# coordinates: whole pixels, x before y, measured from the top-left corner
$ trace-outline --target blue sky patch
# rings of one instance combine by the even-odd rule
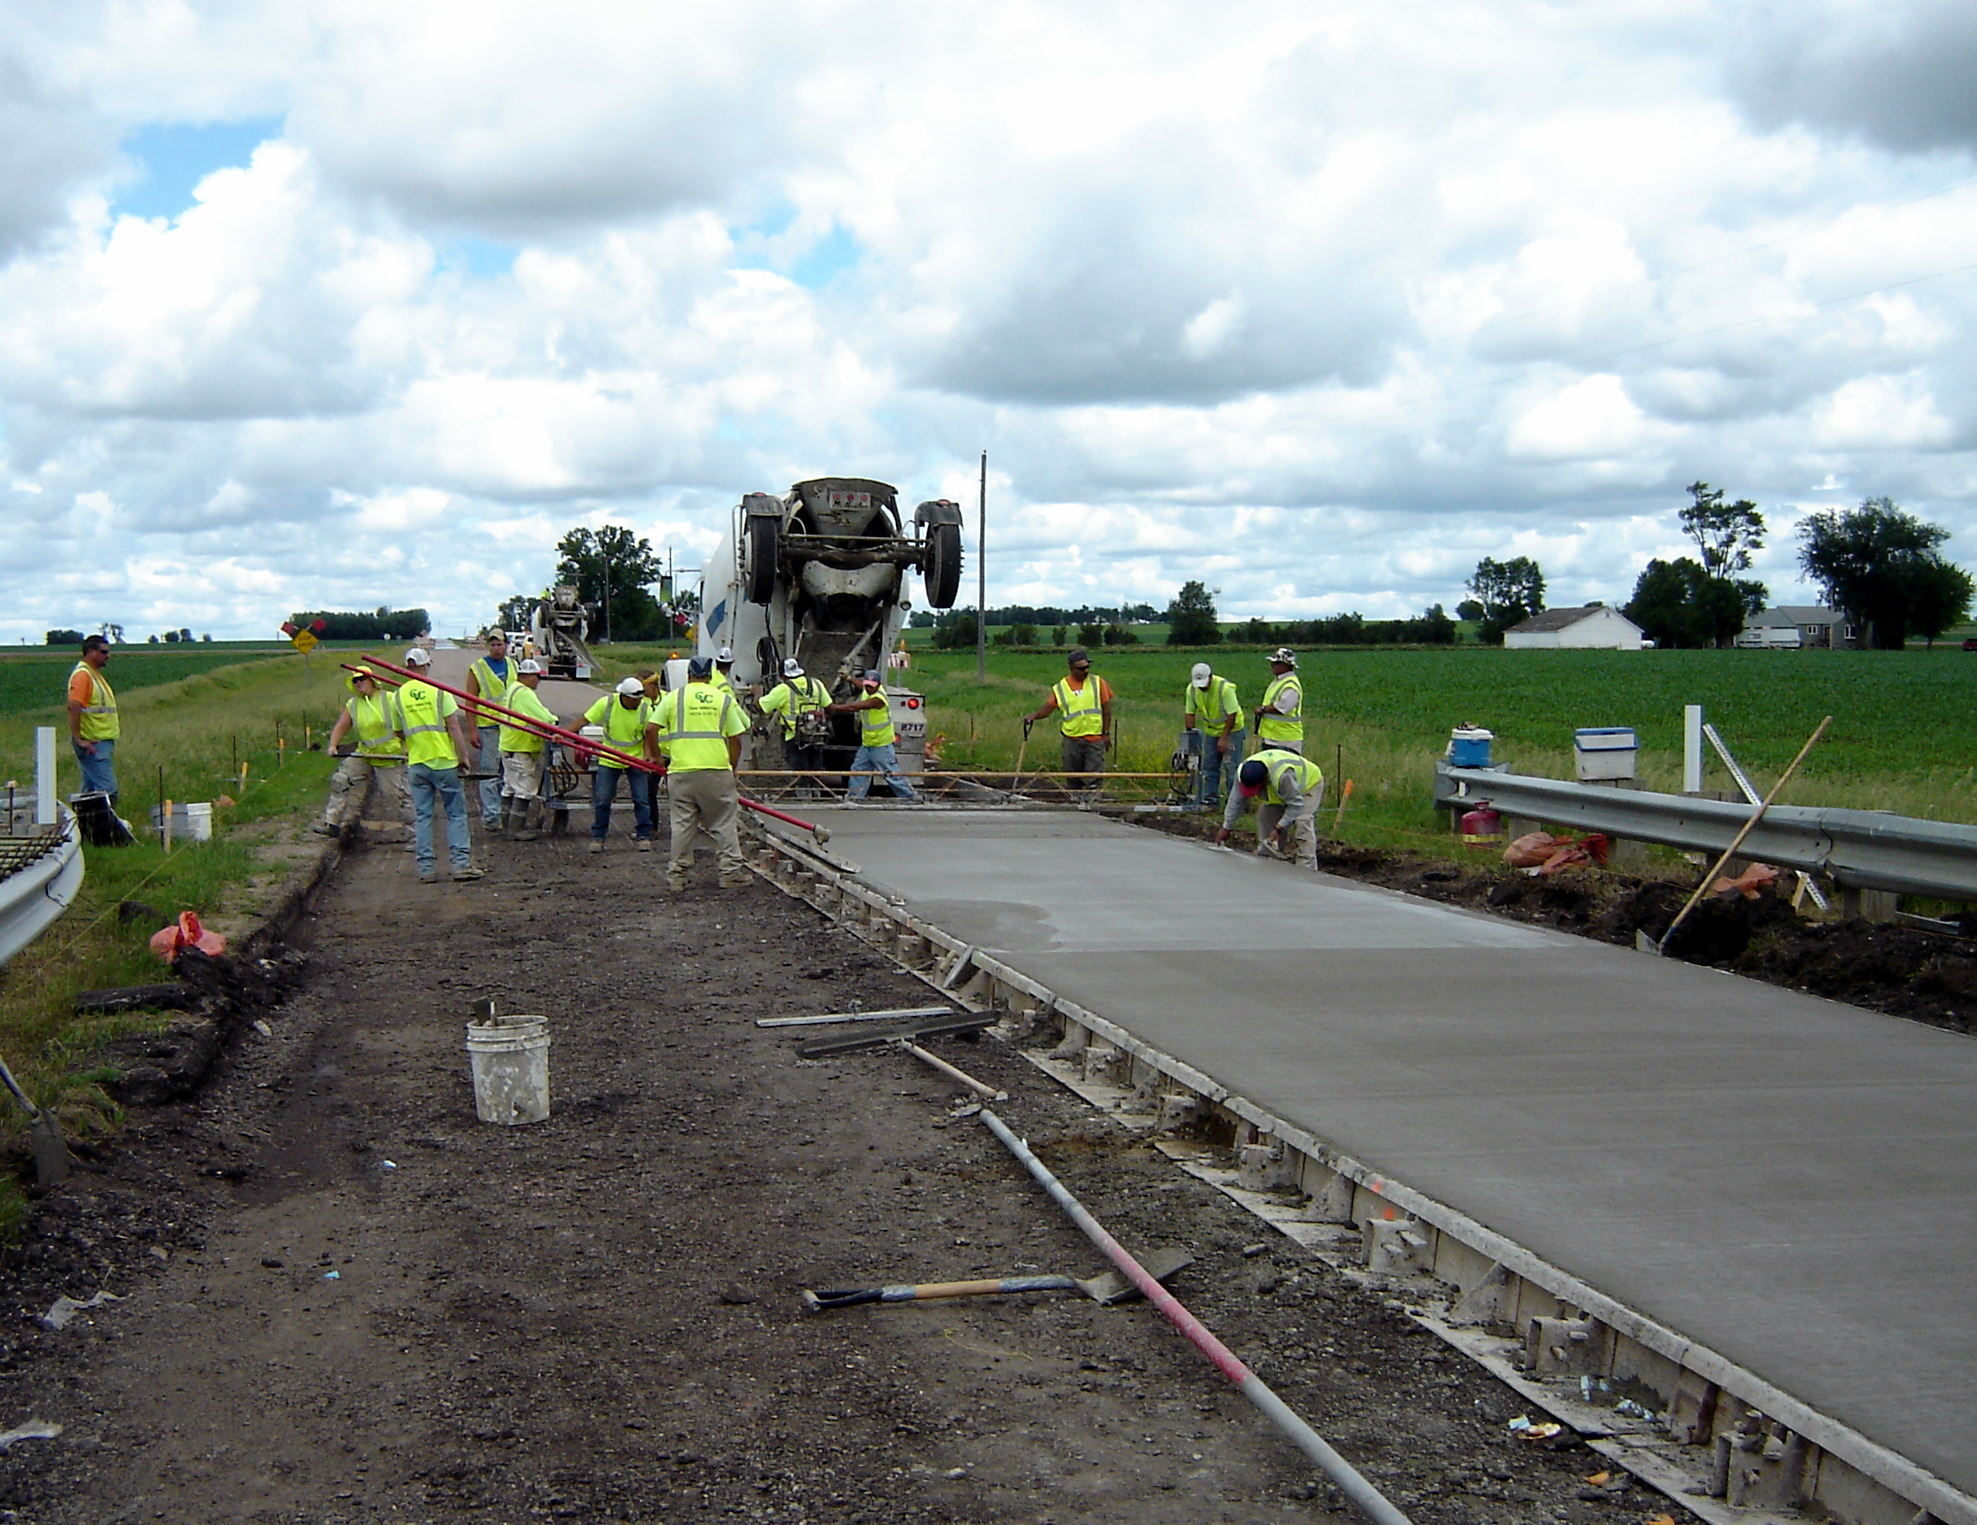
[[[824,286],[838,275],[856,265],[863,254],[862,247],[854,237],[840,226],[833,225],[831,231],[822,239],[812,245],[792,263],[789,273],[791,279],[801,286],[814,289]]]
[[[440,267],[445,270],[462,272],[475,279],[490,279],[506,275],[511,271],[518,253],[517,246],[501,243],[474,235],[465,235],[445,241],[440,247],[438,253]]]
[[[281,135],[284,121],[276,116],[210,124],[156,124],[138,129],[123,140],[122,149],[134,166],[134,176],[119,187],[112,199],[112,213],[149,218],[177,218],[194,204],[193,188],[210,173],[223,168],[246,166],[259,143]]]

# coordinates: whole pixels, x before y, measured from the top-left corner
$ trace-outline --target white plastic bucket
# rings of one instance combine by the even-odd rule
[[[185,806],[187,840],[197,842],[211,841],[212,836],[212,806],[210,802],[189,802]]]
[[[478,1119],[504,1125],[523,1124],[546,1120],[549,1115],[548,1031],[546,1018],[539,1016],[506,1016],[487,1022],[468,1023],[466,1030]]]

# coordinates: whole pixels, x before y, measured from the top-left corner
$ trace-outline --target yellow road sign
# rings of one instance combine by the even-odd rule
[[[299,651],[306,655],[314,649],[319,643],[317,636],[307,629],[296,631],[290,642]]]

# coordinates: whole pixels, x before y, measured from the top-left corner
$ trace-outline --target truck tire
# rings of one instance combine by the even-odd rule
[[[922,575],[930,606],[943,610],[952,607],[959,591],[963,557],[961,525],[948,523],[939,523],[928,526]]]
[[[749,517],[746,525],[747,567],[745,596],[749,602],[760,605],[770,605],[774,595],[779,558],[781,523],[777,518],[762,515]]]

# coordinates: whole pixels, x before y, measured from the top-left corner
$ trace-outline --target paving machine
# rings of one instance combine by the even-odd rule
[[[586,643],[589,608],[579,600],[577,587],[560,584],[531,605],[529,638],[533,641],[538,659],[544,663],[550,677],[587,681],[596,667]]]
[[[938,610],[951,607],[959,591],[962,567],[962,512],[949,500],[923,501],[915,511],[910,533],[902,522],[895,487],[872,479],[827,477],[797,483],[784,495],[747,493],[733,511],[729,533],[703,574],[698,652],[711,657],[726,647],[734,652],[733,682],[744,692],[754,685],[760,693],[779,681],[783,660],[792,655],[837,698],[849,696],[858,675],[869,668],[886,671],[902,770],[913,774],[923,768],[926,716],[923,697],[904,685],[895,652],[912,606],[907,594],[907,572],[918,571],[929,604]],[[847,767],[859,736],[857,716],[836,716],[829,762]]]

